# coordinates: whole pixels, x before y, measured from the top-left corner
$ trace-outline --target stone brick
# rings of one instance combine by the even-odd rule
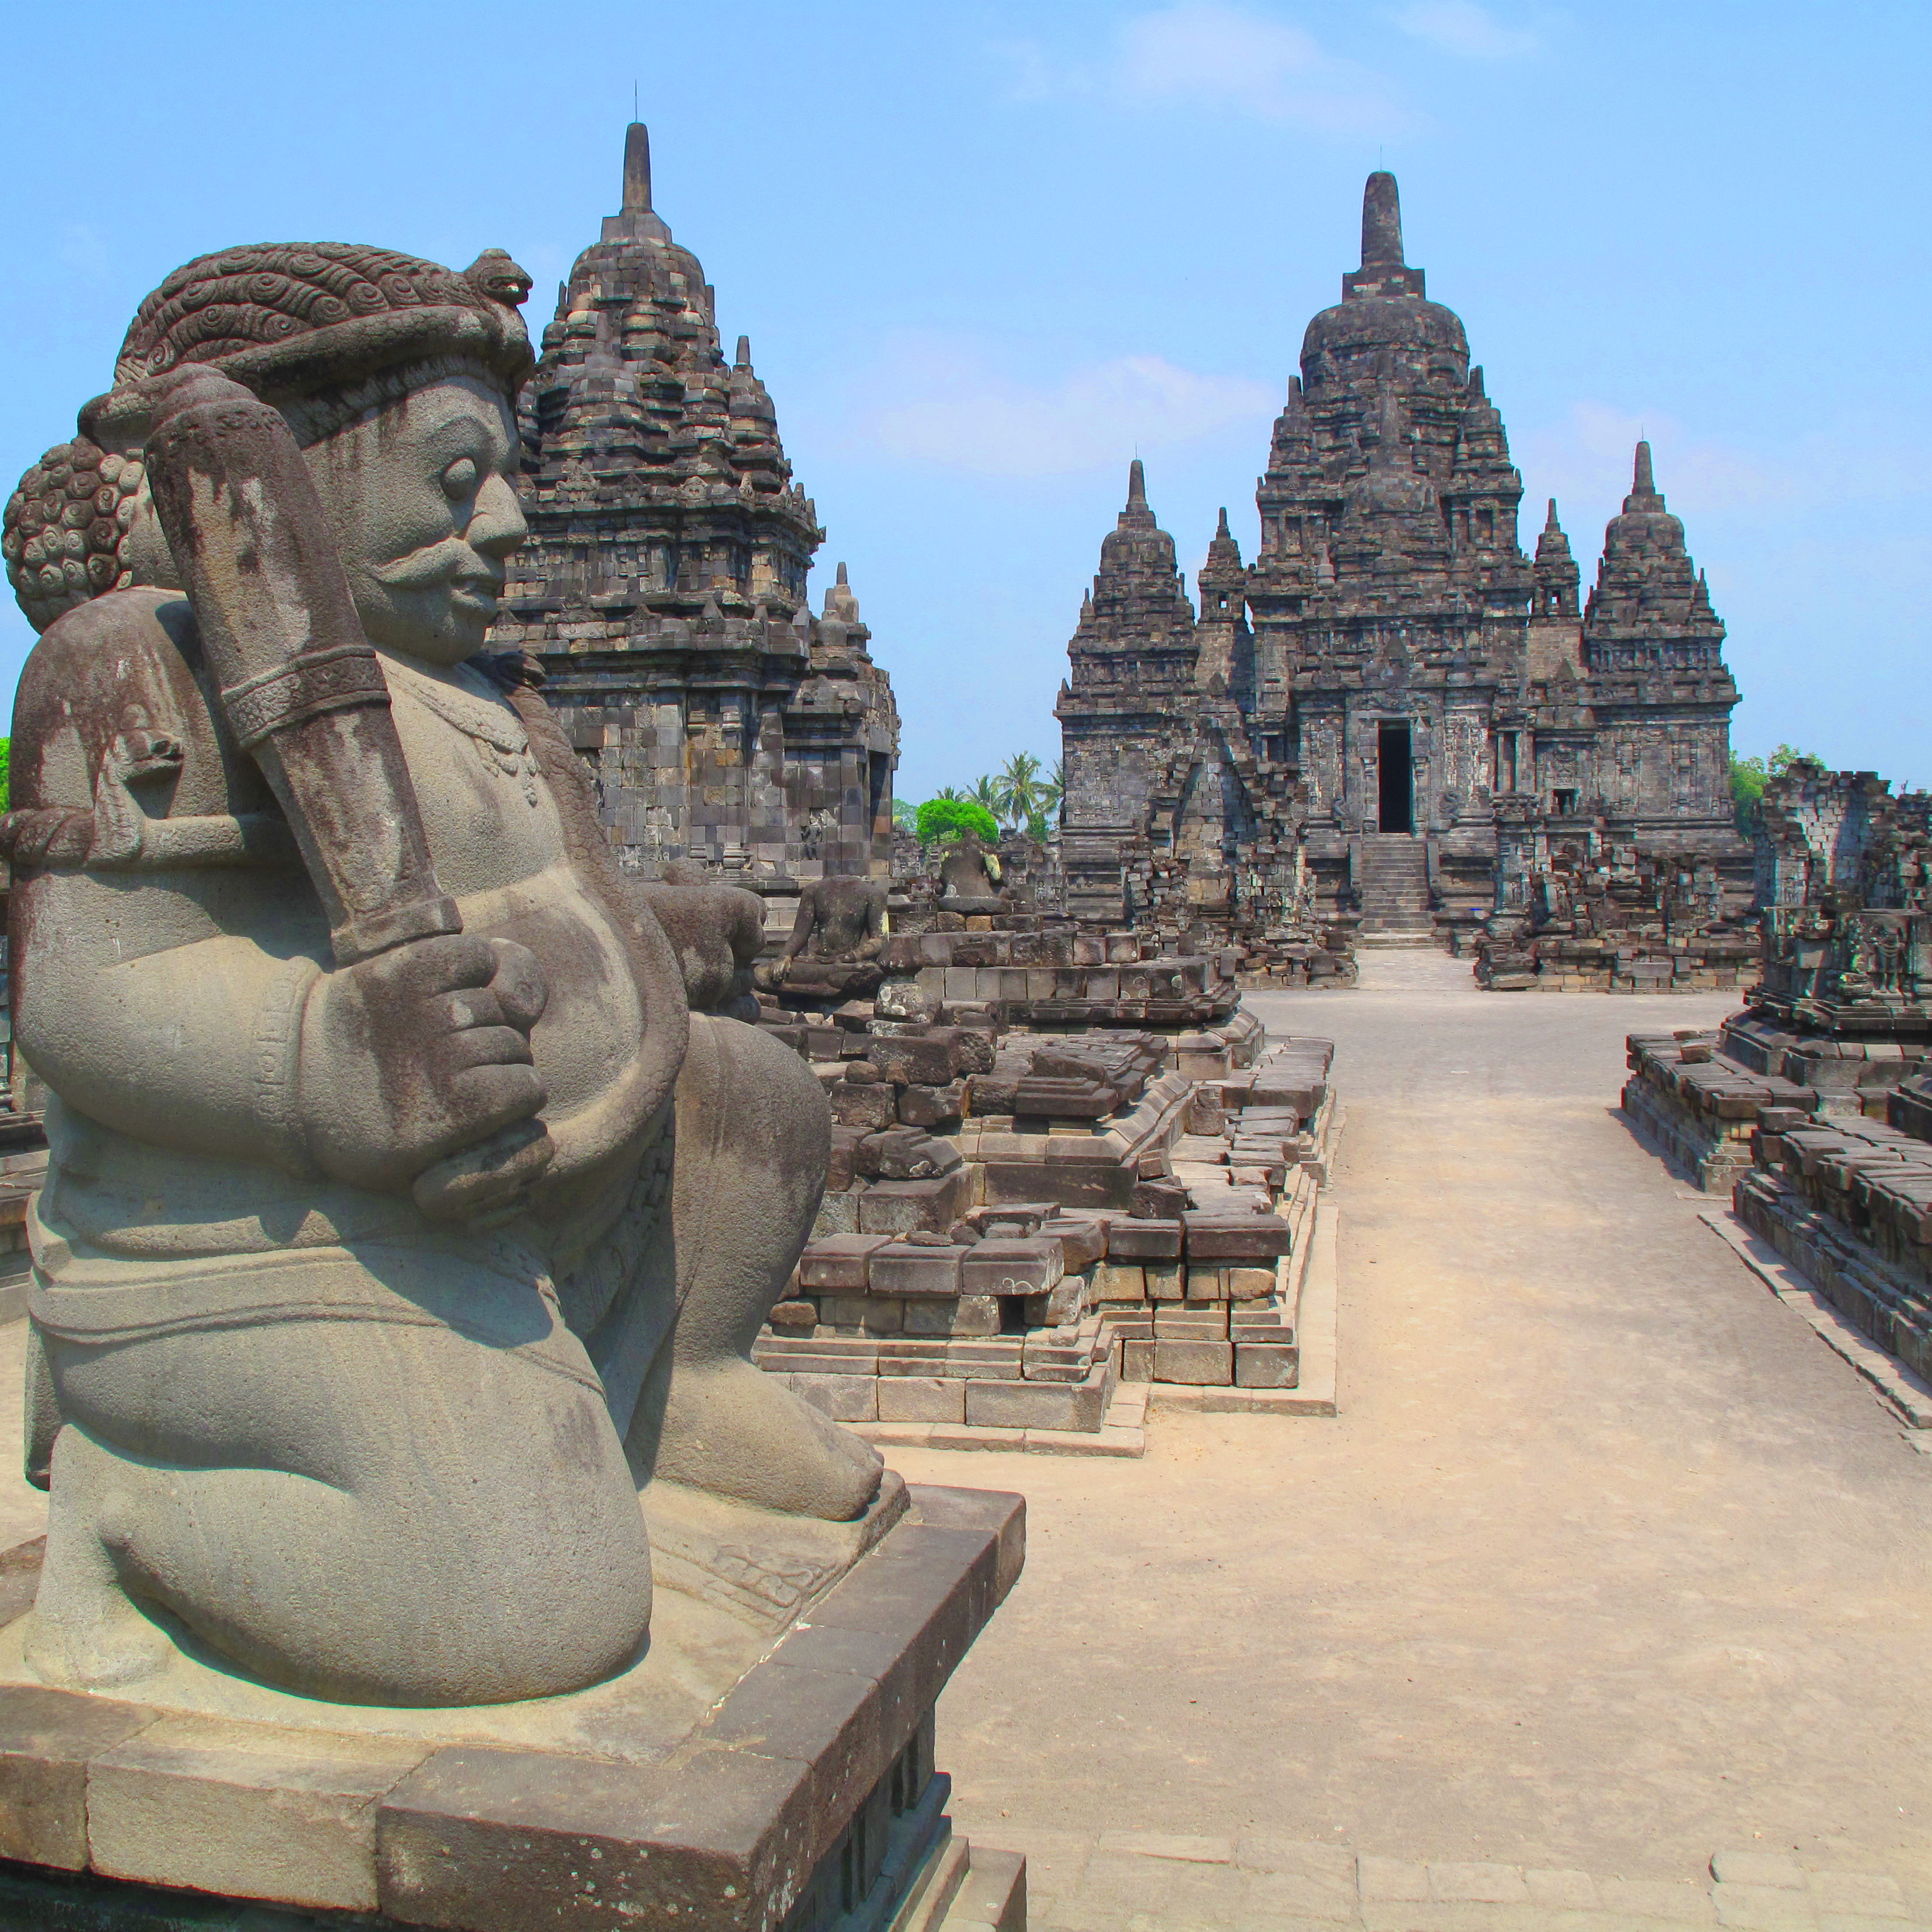
[[[1041,1236],[1054,1240],[1061,1246],[1064,1270],[1070,1274],[1091,1268],[1109,1253],[1108,1224],[1098,1221],[1056,1217],[1042,1224]]]
[[[1138,1304],[1147,1297],[1146,1270],[1138,1263],[1118,1263],[1110,1259],[1099,1264],[1094,1275],[1093,1294],[1096,1302]]]
[[[880,1421],[961,1424],[964,1421],[964,1392],[968,1384],[962,1380],[941,1377],[881,1376],[877,1390],[878,1416]]]
[[[1108,1228],[1107,1253],[1109,1262],[1178,1260],[1182,1252],[1182,1224],[1178,1219],[1156,1220],[1120,1219],[1112,1222]]]
[[[1072,1385],[1036,1382],[973,1380],[966,1384],[966,1421],[968,1425],[1090,1431],[1100,1428],[1105,1407],[1106,1378],[1098,1370],[1081,1383]]]
[[[1001,1321],[998,1301],[992,1297],[961,1296],[952,1300],[914,1299],[905,1302],[904,1330],[908,1335],[919,1336],[977,1337],[995,1336],[1000,1333]]]
[[[1030,1240],[985,1239],[964,1252],[961,1269],[962,1288],[964,1292],[982,1295],[1046,1294],[1057,1285],[1062,1276],[1062,1249],[1058,1242],[1042,1237]]]
[[[888,1243],[889,1236],[872,1234],[846,1234],[813,1240],[805,1250],[800,1262],[799,1278],[802,1286],[815,1292],[862,1292],[868,1284],[869,1257]]]
[[[896,1118],[894,1094],[890,1088],[880,1082],[854,1083],[848,1078],[834,1083],[826,1092],[836,1124],[868,1132],[876,1132],[894,1124]]]
[[[869,1284],[874,1294],[908,1298],[952,1297],[961,1293],[961,1257],[975,1254],[977,1250],[947,1247],[914,1246],[890,1243],[874,1251],[869,1260]]]
[[[1230,1385],[1232,1378],[1232,1344],[1224,1341],[1156,1340],[1154,1380],[1197,1385]]]
[[[863,1232],[897,1234],[921,1231],[943,1233],[951,1228],[971,1203],[969,1170],[963,1165],[947,1173],[928,1180],[877,1182],[860,1198],[860,1226]]]
[[[95,1757],[129,1739],[157,1720],[153,1710],[104,1696],[24,1686],[8,1686],[0,1696],[0,1856],[68,1870],[82,1870],[88,1863],[86,1789],[88,1765]]]
[[[873,1375],[796,1373],[792,1382],[794,1393],[837,1421],[873,1421],[878,1419],[878,1379]]]
[[[1299,1352],[1296,1345],[1238,1342],[1234,1343],[1234,1385],[1243,1388],[1286,1389],[1298,1387]]]
[[[1270,1260],[1289,1251],[1292,1236],[1288,1224],[1271,1214],[1221,1215],[1192,1211],[1185,1215],[1186,1251],[1190,1266]]]
[[[422,1742],[172,1716],[97,1756],[88,1772],[88,1862],[101,1875],[310,1907],[368,1912],[376,1908],[376,1813],[378,1801],[430,1754],[432,1745]]]

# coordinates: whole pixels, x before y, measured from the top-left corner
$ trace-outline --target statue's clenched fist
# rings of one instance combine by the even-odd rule
[[[435,1220],[476,1219],[508,1211],[550,1163],[552,1145],[538,1114],[548,1096],[533,1065],[528,1035],[544,1008],[548,993],[536,956],[514,941],[453,934],[416,941],[323,976],[312,992],[304,1014],[300,1058],[300,1099],[310,1154],[332,1178],[384,1192],[412,1193],[422,1212]]]

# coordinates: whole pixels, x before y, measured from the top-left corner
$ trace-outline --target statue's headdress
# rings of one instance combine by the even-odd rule
[[[0,548],[20,606],[38,630],[88,598],[137,580],[128,548],[140,498],[148,381],[188,363],[212,365],[284,410],[303,442],[314,441],[425,384],[455,374],[482,374],[513,396],[535,365],[520,314],[530,279],[502,250],[489,250],[462,274],[410,256],[362,244],[324,244],[243,245],[201,257],[176,270],[141,304],[119,352],[114,389],[82,409],[80,437],[49,452],[28,471],[7,506]]]

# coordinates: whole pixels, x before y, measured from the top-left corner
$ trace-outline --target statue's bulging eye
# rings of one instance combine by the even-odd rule
[[[473,494],[478,486],[479,475],[478,463],[466,456],[452,463],[444,471],[442,481],[445,492],[454,501],[459,501]]]

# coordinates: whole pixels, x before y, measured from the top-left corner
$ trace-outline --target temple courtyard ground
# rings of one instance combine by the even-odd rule
[[[1864,1384],[1697,1218],[1706,1202],[1630,1137],[1616,1111],[1627,1031],[1713,1022],[1733,998],[1478,994],[1464,964],[1432,952],[1379,952],[1352,992],[1251,996],[1271,1032],[1331,1036],[1348,1121],[1331,1201],[1340,1216],[1340,1415],[1333,1420],[1156,1416],[1142,1462],[909,1450],[888,1452],[910,1479],[1018,1490],[1030,1502],[1027,1571],[940,1703],[939,1761],[956,1778],[956,1820],[968,1835],[1028,1854],[1035,1925],[1102,1932],[1357,1923],[1382,1931],[1688,1924],[1837,1928],[1931,1920],[1932,1468]]]
[[[1330,1420],[1155,1415],[1140,1462],[899,1449],[889,1453],[910,1479],[1020,1490],[1030,1503],[1027,1570],[940,1703],[938,1761],[956,1778],[955,1820],[970,1838],[1027,1853],[1037,1932],[1666,1932],[1696,1925],[1837,1932],[1932,1926],[1932,1468],[1862,1380],[1697,1217],[1706,1203],[1629,1136],[1616,1111],[1626,1031],[1713,1022],[1731,999],[1478,994],[1464,964],[1432,952],[1377,952],[1352,992],[1254,996],[1271,1034],[1330,1036],[1348,1118],[1330,1204],[1339,1216],[1340,1416]],[[0,1465],[0,1540],[37,1533],[44,1499]],[[18,1440],[21,1322],[0,1326],[0,1435]]]

